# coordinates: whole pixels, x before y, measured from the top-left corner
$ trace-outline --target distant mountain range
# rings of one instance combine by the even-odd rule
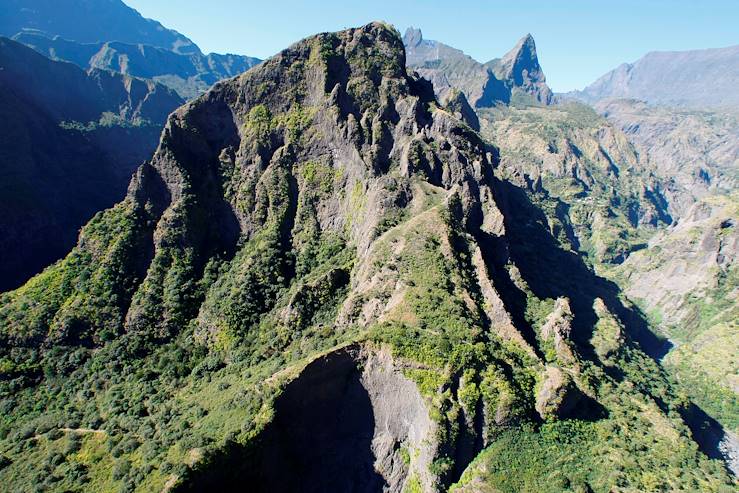
[[[168,114],[184,102],[174,91],[160,84],[100,69],[83,70],[71,63],[52,61],[19,43],[0,36],[0,249],[4,252],[0,261],[0,291],[15,287],[67,252],[74,244],[80,227],[98,211],[111,206],[122,197],[132,173],[155,149],[161,129]]]
[[[739,79],[739,45],[722,48],[685,51],[651,52],[632,64],[625,63],[604,75],[581,91],[575,91],[561,95],[566,98],[573,98],[592,103],[606,99],[630,98],[642,100],[649,103],[698,108],[739,108],[739,91],[736,86]]]
[[[58,1],[11,1],[0,23],[0,35],[5,35],[33,48],[51,59],[69,61],[85,69],[90,68],[108,69],[128,75],[155,80],[175,90],[182,98],[189,99],[200,94],[217,81],[240,74],[262,61],[258,58],[231,54],[203,54],[197,45],[176,31],[167,29],[155,21],[143,18],[139,13],[117,0],[102,2],[81,2],[68,0]]]
[[[141,15],[119,0],[11,0],[4,2],[0,23],[0,90],[1,138],[0,159],[0,246],[4,253],[0,261],[0,292],[15,287],[69,251],[74,244],[80,227],[97,212],[121,200],[134,169],[152,155],[168,114],[219,80],[240,74],[261,61],[255,58],[237,55],[203,54],[196,44],[183,35]]]
[[[50,37],[58,35],[82,43],[96,43],[102,41],[116,41],[132,44],[143,44],[159,47],[182,54],[200,53],[198,46],[185,36],[174,30],[168,29],[156,21],[142,17],[137,11],[129,7],[119,0],[4,0],[3,14],[0,18],[0,34],[11,36],[21,32],[35,32]]]

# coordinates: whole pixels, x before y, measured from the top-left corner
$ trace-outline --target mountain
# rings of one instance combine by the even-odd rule
[[[420,29],[409,28],[403,38],[407,53],[407,65],[432,82],[438,97],[443,101],[452,87],[463,92],[471,105],[476,108],[493,106],[496,102],[508,103],[513,98],[521,98],[548,105],[552,100],[552,93],[546,84],[546,79],[539,65],[534,41],[531,35],[527,35],[518,42],[514,48],[501,59],[495,59],[485,64],[481,64],[462,52],[437,41],[423,39]]]
[[[154,80],[177,91],[180,96],[186,99],[192,98],[202,93],[217,81],[238,75],[262,61],[252,57],[229,54],[225,55],[215,54],[204,55],[198,51],[184,54],[153,46],[142,44],[129,44],[112,41],[85,44],[67,40],[57,36],[50,38],[36,33],[22,32],[12,38],[32,48],[52,59],[72,62],[85,69],[92,68],[111,70],[127,75]]]
[[[596,267],[620,264],[633,252],[644,247],[648,238],[659,228],[672,222],[662,183],[649,163],[643,159],[624,133],[589,107],[576,103],[546,106],[500,106],[489,109],[478,109],[482,136],[501,150],[497,174],[524,189],[545,211],[550,228],[572,250],[588,258]]]
[[[736,360],[728,355],[736,353],[739,280],[736,274],[737,239],[734,225],[737,212],[736,188],[739,183],[739,114],[735,88],[739,78],[739,46],[720,49],[649,53],[634,64],[623,64],[583,90],[563,95],[562,99],[574,98],[587,101],[615,127],[624,132],[638,155],[642,167],[649,170],[660,185],[659,189],[670,224],[642,237],[645,243],[618,267],[601,265],[600,272],[620,285],[625,293],[649,318],[652,326],[670,341],[672,348],[664,357],[663,363],[690,397],[726,428],[729,440],[725,442],[734,472],[739,469],[739,389],[736,382]]]
[[[546,84],[546,78],[539,64],[534,40],[530,33],[517,42],[513,49],[500,59],[491,60],[486,65],[492,68],[493,72],[499,80],[505,81],[512,90],[517,90],[534,97],[539,103],[548,104],[552,102],[552,92]]]
[[[661,367],[640,348],[650,335],[639,312],[623,304],[617,285],[597,276],[552,230],[541,207],[518,185],[497,175],[500,152],[436,99],[430,83],[407,72],[404,46],[398,31],[380,22],[305,39],[234,79],[220,82],[170,115],[155,154],[137,170],[124,200],[86,224],[72,253],[17,290],[0,296],[0,478],[9,491],[25,491],[32,486],[57,491],[93,490],[226,491],[248,487],[252,491],[560,491],[731,490],[734,485],[721,464],[700,452],[715,453],[716,439],[704,440],[709,421],[672,385]]]
[[[650,239],[648,248],[632,254],[617,270],[615,277],[630,298],[638,302],[645,312],[651,315],[654,326],[670,337],[676,347],[666,356],[665,363],[685,385],[693,399],[730,429],[735,435],[739,435],[739,366],[734,356],[739,351],[737,334],[739,315],[739,274],[737,270],[737,259],[739,252],[739,235],[736,229],[736,222],[739,215],[739,199],[735,190],[732,194],[713,194],[695,202],[680,220]]]
[[[691,206],[704,197],[717,194],[727,195],[739,187],[739,113],[734,111],[703,110],[650,105],[642,101],[621,99],[604,101],[595,105],[595,109],[626,134],[638,151],[654,170],[664,185],[664,190],[670,214],[677,220],[689,212]]]
[[[262,61],[252,57],[230,54],[203,54],[197,45],[177,31],[166,29],[158,22],[145,18],[119,0],[10,0],[0,24],[0,33],[29,46],[51,59],[72,62],[84,69],[94,68],[110,70],[136,77],[155,80],[175,90],[181,97],[188,99],[199,95],[217,81],[235,76]]]
[[[566,98],[546,107],[517,102],[476,108],[479,133],[501,151],[497,175],[521,188],[543,210],[549,227],[565,246],[590,261],[596,271],[620,285],[630,301],[646,314],[652,327],[667,340],[646,346],[655,357],[659,357],[691,398],[721,422],[728,432],[723,444],[735,471],[739,469],[739,441],[736,437],[737,401],[733,360],[715,356],[718,347],[730,353],[737,328],[728,323],[737,307],[732,213],[736,199],[739,128],[735,110],[724,108],[702,109],[649,104],[638,100],[608,99],[595,103],[594,110]],[[479,81],[479,77],[440,64],[444,73],[418,70],[449,93]],[[419,33],[406,34],[406,44],[425,43]],[[712,211],[707,219],[695,220],[696,211]],[[426,57],[434,58],[435,43],[429,41]],[[446,73],[461,75],[452,86]],[[438,59],[452,59],[446,51],[439,51]],[[709,309],[704,306],[705,299],[711,300]],[[697,326],[702,329],[688,330],[684,327]]]
[[[190,39],[175,31],[166,28],[156,21],[144,18],[135,10],[129,7],[119,0],[4,0],[3,15],[0,19],[0,34],[10,36],[23,32],[39,33],[49,37],[58,35],[65,39],[73,40],[83,43],[95,43],[107,41],[115,41],[131,44],[143,44],[162,48],[183,54],[199,54],[200,50]]]
[[[739,45],[731,47],[688,51],[658,52],[651,52],[632,64],[625,63],[604,75],[581,91],[575,91],[564,95],[592,103],[606,99],[618,99],[623,98],[644,100],[649,103],[702,109],[721,108],[739,108],[739,95],[736,89],[739,79]]]
[[[111,206],[122,198],[132,173],[155,149],[162,126],[168,114],[183,102],[173,91],[159,84],[97,69],[86,72],[71,64],[51,61],[23,45],[0,37],[0,111],[4,115],[0,121],[1,149],[0,171],[3,178],[0,184],[0,245],[4,253],[0,262],[0,291],[16,287],[68,252],[74,246],[79,228],[96,212]]]

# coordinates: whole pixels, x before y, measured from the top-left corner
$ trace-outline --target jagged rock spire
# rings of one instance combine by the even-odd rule
[[[421,29],[410,26],[407,29],[403,37],[403,41],[405,46],[410,47],[415,47],[420,45],[423,40]]]
[[[513,89],[517,88],[532,96],[541,103],[548,104],[552,101],[552,92],[546,84],[546,78],[538,60],[536,45],[533,37],[529,32],[519,40],[513,48],[500,59],[489,63],[498,79],[508,82]]]

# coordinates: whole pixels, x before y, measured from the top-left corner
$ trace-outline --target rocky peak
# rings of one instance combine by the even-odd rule
[[[476,131],[480,131],[480,122],[474,110],[470,105],[462,91],[455,89],[451,89],[446,95],[443,101],[444,106],[454,114],[458,118],[466,123],[473,129]]]
[[[387,24],[373,23],[359,28],[319,35],[300,41],[242,76],[222,82],[171,114],[155,155],[135,174],[127,200],[100,214],[83,230],[77,248],[22,289],[0,297],[0,357],[6,347],[96,347],[69,385],[96,380],[95,369],[108,364],[139,397],[143,382],[159,380],[128,369],[142,366],[119,357],[119,344],[130,343],[130,357],[161,361],[162,351],[178,360],[180,344],[214,357],[182,372],[182,385],[147,389],[154,406],[177,398],[209,406],[208,417],[224,402],[209,402],[226,390],[215,380],[227,375],[241,398],[203,430],[203,448],[169,480],[148,470],[131,477],[133,486],[152,480],[175,491],[227,490],[253,476],[254,491],[293,490],[292,485],[320,485],[315,489],[341,491],[344,484],[369,485],[366,491],[447,491],[481,449],[509,429],[580,414],[608,419],[588,397],[602,389],[618,397],[625,394],[596,357],[579,348],[589,340],[594,296],[602,294],[610,309],[620,309],[614,288],[597,281],[579,256],[560,249],[539,208],[494,173],[496,151],[451,113],[470,111],[461,96],[440,105],[427,82],[407,73],[401,36]],[[161,454],[150,462],[157,464],[191,442],[170,440],[161,433]],[[184,429],[190,414],[156,422],[164,431]],[[129,430],[115,430],[116,414],[100,413],[101,428],[128,437]],[[547,306],[554,309],[542,335],[537,324]],[[271,457],[289,457],[290,468],[275,467]],[[577,364],[586,358],[593,364],[592,379]],[[549,350],[559,341],[570,352]],[[632,450],[617,444],[613,454]],[[608,394],[603,402],[619,411]],[[64,395],[82,395],[75,387]],[[560,300],[553,307],[543,297]]]
[[[403,37],[403,41],[406,47],[414,48],[421,44],[423,40],[421,29],[416,28],[412,27],[408,27]]]
[[[530,74],[539,73],[541,69],[538,62],[535,43],[531,34],[527,34],[519,40],[513,48],[500,59],[500,75],[506,79],[512,79],[518,84],[523,84],[523,72],[526,71]]]
[[[552,92],[546,84],[546,79],[538,61],[535,43],[532,36],[528,34],[519,40],[515,47],[502,58],[497,58],[483,64],[473,59],[461,51],[437,41],[423,39],[420,29],[409,27],[403,38],[407,53],[407,64],[414,69],[423,77],[431,81],[437,96],[442,101],[448,98],[452,89],[461,90],[473,108],[489,107],[499,103],[509,103],[516,97],[522,95],[525,102],[548,104],[552,102]]]
[[[546,79],[538,60],[535,42],[531,34],[527,34],[519,40],[513,48],[500,59],[491,61],[487,65],[491,66],[496,76],[500,79],[509,82],[513,88],[517,88],[532,96],[541,103],[549,104],[552,99],[552,92],[546,84]]]

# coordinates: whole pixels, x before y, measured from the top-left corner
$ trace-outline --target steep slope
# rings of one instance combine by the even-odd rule
[[[661,183],[624,134],[587,106],[574,104],[546,106],[507,106],[478,110],[482,128],[481,134],[500,149],[500,175],[530,193],[535,201],[541,203],[549,218],[550,227],[572,250],[585,253],[596,266],[622,263],[633,251],[644,247],[647,239],[659,226],[671,223]]]
[[[650,240],[648,249],[636,253],[615,271],[615,276],[626,289],[627,295],[641,305],[661,331],[669,336],[676,347],[667,357],[666,362],[686,384],[695,400],[734,431],[739,433],[739,382],[737,378],[737,321],[739,317],[739,281],[736,264],[739,241],[735,225],[739,212],[739,199],[734,192],[733,196],[713,195],[693,205],[680,221]]]
[[[17,41],[31,47],[42,54],[56,60],[69,61],[85,69],[93,68],[110,70],[131,76],[151,79],[175,90],[181,97],[188,99],[199,95],[217,81],[237,75],[258,64],[261,60],[251,57],[229,54],[225,55],[215,54],[204,55],[198,51],[184,54],[158,47],[142,44],[129,44],[113,41],[83,44],[56,36],[52,38],[33,32],[21,32],[12,38]]]
[[[493,72],[499,80],[505,81],[512,91],[512,95],[518,92],[532,97],[540,103],[551,104],[553,95],[546,83],[546,79],[538,60],[535,43],[532,34],[528,34],[520,39],[514,47],[500,59],[492,60],[485,64],[492,68]]]
[[[123,489],[193,491],[341,491],[444,491],[459,479],[479,451],[516,431],[550,437],[563,444],[583,443],[579,474],[564,453],[552,467],[567,463],[560,482],[585,490],[707,489],[728,492],[733,486],[721,464],[701,454],[681,416],[689,413],[689,402],[674,392],[661,368],[641,351],[632,336],[641,335],[639,316],[620,303],[615,285],[597,277],[553,236],[540,209],[514,185],[495,176],[497,150],[435,100],[430,83],[407,75],[404,47],[398,32],[383,23],[306,38],[235,79],[221,83],[171,114],[154,157],[138,169],[124,201],[91,220],[71,254],[18,290],[2,296],[0,309],[2,426],[0,479],[14,492],[33,484],[59,491]],[[518,456],[525,471],[537,464],[524,453]],[[512,491],[494,477],[486,486]]]
[[[154,150],[163,123],[168,113],[183,102],[173,91],[158,84],[99,70],[84,72],[72,64],[51,61],[22,45],[6,38],[0,38],[0,65],[2,157],[0,163],[3,180],[0,186],[0,247],[4,253],[0,262],[0,291],[17,287],[43,268],[64,255],[74,246],[79,229],[95,212],[111,206],[122,198],[133,171]]]
[[[581,91],[574,91],[565,95],[591,103],[607,99],[617,99],[624,98],[644,100],[648,103],[690,107],[699,109],[722,108],[739,108],[739,95],[736,90],[739,79],[739,45],[723,48],[674,52],[651,52],[632,64],[623,64],[609,72]]]
[[[164,28],[159,22],[144,18],[135,10],[129,7],[119,0],[5,0],[3,7],[3,15],[0,19],[0,34],[10,36],[25,31],[42,33],[50,37],[56,35],[83,43],[95,43],[103,41],[118,41],[123,43],[136,44],[140,43],[163,48],[184,54],[200,53],[199,48],[189,39],[176,31]]]
[[[552,102],[552,94],[546,83],[545,77],[538,62],[534,40],[529,34],[523,37],[510,52],[500,59],[495,59],[485,64],[479,63],[461,51],[437,41],[424,39],[419,29],[409,28],[403,37],[408,56],[407,61],[408,65],[433,83],[435,91],[440,100],[444,101],[452,88],[462,91],[472,106],[476,108],[493,106],[496,102],[508,103],[513,99],[521,99],[546,104]]]
[[[722,111],[691,110],[649,105],[641,101],[629,100],[610,100],[596,104],[595,109],[624,132],[664,185],[664,191],[671,214],[676,220],[685,215],[696,201],[709,195],[730,193],[739,187],[739,113]]]

